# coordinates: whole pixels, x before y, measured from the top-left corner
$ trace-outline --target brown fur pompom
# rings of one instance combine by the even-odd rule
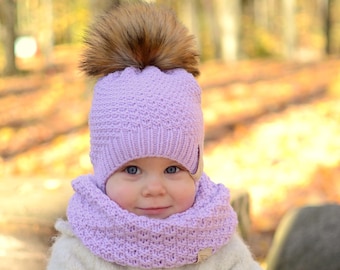
[[[199,76],[198,62],[199,64],[198,53],[195,44],[194,37],[190,35],[186,27],[178,21],[174,13],[169,9],[152,4],[142,3],[128,4],[114,7],[98,19],[88,31],[85,40],[85,48],[80,65],[81,70],[85,72],[88,76],[93,76],[100,77],[116,71],[125,69],[127,67],[134,67],[142,69],[147,66],[156,66],[162,70],[168,70],[176,68],[183,68],[195,76]]]

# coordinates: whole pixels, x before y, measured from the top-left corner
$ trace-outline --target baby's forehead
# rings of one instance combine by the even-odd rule
[[[179,165],[184,166],[178,162],[178,161],[164,157],[160,157],[156,156],[154,157],[144,157],[138,158],[128,161],[123,164],[124,165],[122,166],[131,164],[138,165],[145,165],[164,166],[175,165]]]

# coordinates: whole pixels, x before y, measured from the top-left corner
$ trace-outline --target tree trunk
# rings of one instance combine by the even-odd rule
[[[222,58],[221,49],[220,36],[218,23],[216,19],[216,15],[214,3],[210,0],[203,0],[202,4],[204,11],[204,13],[207,19],[207,29],[210,29],[209,30],[205,32],[208,32],[208,36],[211,41],[213,53],[211,56],[214,59],[220,59]]]
[[[185,1],[181,1],[181,3],[180,7],[177,12],[179,16],[179,17],[185,26],[189,29],[190,33],[194,35],[196,39],[197,45],[199,49],[199,51],[201,47],[200,42],[199,36],[200,37],[199,31],[198,10],[197,4],[198,4],[196,0],[183,0]]]
[[[241,6],[241,0],[227,0],[229,1],[221,0],[216,0],[216,13],[220,31],[220,35],[221,49],[222,60],[227,61],[236,61],[239,57],[240,35],[240,28]]]
[[[295,13],[295,0],[282,0],[283,20],[284,20],[283,25],[283,43],[284,47],[283,49],[283,53],[286,59],[291,59],[295,56],[294,55],[296,44],[296,34]]]
[[[254,15],[255,25],[263,29],[265,29],[267,30],[269,25],[269,21],[268,17],[269,15],[268,4],[267,0],[255,0],[254,3]]]
[[[4,43],[5,57],[6,61],[3,73],[5,75],[13,75],[18,72],[15,59],[15,54],[14,47],[16,36],[15,26],[16,26],[16,0],[0,0],[1,7],[0,12],[1,21],[4,26]]]
[[[119,4],[123,1],[121,0],[90,0],[90,5],[92,16],[93,17],[95,17],[100,14],[104,12],[110,8],[114,6],[121,5]]]
[[[45,0],[42,4],[42,10],[43,12],[39,15],[42,16],[42,20],[44,23],[41,27],[40,34],[41,38],[40,39],[41,49],[44,56],[45,61],[44,65],[46,70],[53,67],[53,57],[54,41],[53,20],[53,4],[52,0]]]
[[[324,5],[322,6],[323,14],[325,38],[325,53],[329,56],[332,52],[331,44],[332,40],[331,35],[331,7],[332,1],[330,0],[325,0],[320,3]]]

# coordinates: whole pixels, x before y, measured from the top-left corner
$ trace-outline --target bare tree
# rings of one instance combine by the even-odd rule
[[[94,17],[112,7],[115,6],[119,5],[120,3],[124,1],[125,0],[90,0],[90,6],[92,14]]]
[[[41,21],[44,22],[41,27],[40,34],[40,44],[45,60],[45,68],[47,69],[53,66],[53,57],[54,41],[53,20],[53,4],[52,0],[46,0],[41,4],[42,10],[41,8],[42,11],[40,15],[42,19]]]
[[[222,58],[221,49],[220,36],[218,23],[216,19],[216,15],[215,10],[216,8],[212,0],[202,0],[202,5],[204,10],[204,14],[206,17],[208,31],[208,36],[211,41],[213,49],[213,55],[211,55],[215,58],[220,59]]]
[[[16,36],[15,25],[16,27],[16,0],[0,0],[0,22],[4,27],[4,38],[3,36],[6,63],[3,71],[4,75],[12,75],[18,72],[15,60],[15,54],[14,47]]]
[[[283,23],[283,46],[284,56],[288,59],[293,58],[296,45],[296,34],[295,13],[296,4],[295,1],[297,0],[282,0]]]
[[[254,3],[254,16],[255,24],[260,27],[264,29],[268,29],[269,25],[269,17],[268,19],[269,14],[268,5],[268,1],[266,0],[255,0]]]
[[[200,36],[199,31],[199,19],[197,14],[198,8],[197,3],[198,5],[198,1],[194,0],[183,0],[185,1],[181,1],[181,4],[179,8],[178,6],[178,13],[181,20],[188,28],[192,35],[193,34],[196,38],[197,44],[199,48],[201,47],[199,37]]]
[[[221,0],[215,0],[216,8],[216,13],[220,31],[221,53],[222,59],[226,61],[234,61],[239,58],[240,36],[240,31],[241,9],[241,0],[227,0],[229,1]]]
[[[322,12],[323,10],[323,14],[324,28],[326,45],[325,46],[325,53],[327,54],[331,54],[332,52],[331,44],[332,40],[331,35],[331,6],[333,1],[331,0],[319,0],[321,7]]]

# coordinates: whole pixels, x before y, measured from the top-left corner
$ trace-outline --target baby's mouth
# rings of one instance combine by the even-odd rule
[[[162,207],[164,206],[160,207],[154,207],[142,208],[138,208],[142,215],[153,217],[153,216],[158,217],[156,216],[161,216],[171,207],[169,206]]]

